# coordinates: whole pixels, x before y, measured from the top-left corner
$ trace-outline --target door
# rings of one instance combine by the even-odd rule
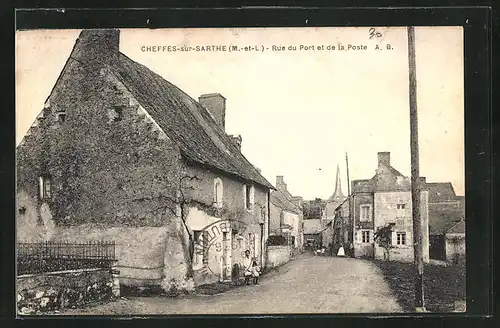
[[[226,281],[227,280],[229,279],[230,275],[230,253],[231,246],[230,241],[228,237],[228,233],[227,232],[223,232],[223,238],[222,243],[223,247],[222,260],[222,280]]]

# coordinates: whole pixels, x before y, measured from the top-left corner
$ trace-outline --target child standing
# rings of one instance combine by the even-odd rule
[[[254,260],[252,264],[252,271],[253,282],[256,286],[258,283],[258,279],[260,275],[260,268],[257,262],[257,261]]]

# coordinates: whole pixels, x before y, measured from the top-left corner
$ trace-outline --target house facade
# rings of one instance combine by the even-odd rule
[[[271,193],[270,208],[270,226],[269,231],[270,235],[281,235],[286,237],[295,253],[302,251],[303,245],[303,232],[302,227],[303,217],[301,205],[301,197],[292,196],[288,190],[285,182],[283,176],[277,176],[276,181],[276,190]]]
[[[115,240],[121,284],[139,286],[160,285],[164,288],[188,288],[193,285],[230,279],[245,250],[250,250],[253,257],[264,264],[266,239],[268,235],[270,192],[273,187],[241,154],[241,138],[225,134],[225,98],[219,94],[203,95],[196,101],[172,84],[142,65],[133,61],[119,51],[120,30],[83,30],[80,35],[44,107],[17,149],[17,197],[16,228],[18,241],[60,240],[70,241]]]
[[[390,153],[381,151],[378,155],[378,168],[375,175],[370,179],[352,181],[351,211],[352,229],[354,244],[354,257],[369,257],[379,259],[385,259],[385,250],[374,241],[374,234],[378,228],[393,223],[394,227],[392,231],[392,247],[389,254],[390,260],[407,261],[413,261],[413,234],[412,205],[410,180],[391,166],[390,161]],[[423,237],[424,261],[429,261],[428,203],[428,192],[425,188],[421,188],[420,207]]]

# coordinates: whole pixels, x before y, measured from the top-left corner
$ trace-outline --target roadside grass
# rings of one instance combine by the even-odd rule
[[[441,313],[454,312],[454,301],[464,301],[466,294],[466,283],[465,264],[456,264],[445,266],[433,264],[425,264],[424,269],[424,299],[426,310],[436,313]],[[389,284],[392,291],[405,311],[413,312],[414,308],[413,304],[414,298],[414,268],[413,263],[406,263],[394,261],[390,261],[372,260],[381,270]]]

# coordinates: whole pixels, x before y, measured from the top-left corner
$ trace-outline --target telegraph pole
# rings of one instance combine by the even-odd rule
[[[420,210],[420,186],[419,163],[418,123],[417,106],[417,88],[416,71],[415,48],[415,35],[414,28],[411,26],[407,28],[408,38],[409,74],[409,94],[410,116],[410,141],[411,163],[411,188],[412,210],[414,254],[415,274],[414,278],[415,286],[415,308],[417,312],[425,312],[424,302],[423,275],[424,268],[423,263],[423,243],[422,228]]]
[[[346,151],[346,165],[347,177],[348,197],[348,208],[349,210],[348,221],[352,223],[352,241],[350,244],[349,245],[349,252],[351,252],[351,250],[350,246],[352,242],[354,248],[354,246],[355,241],[356,237],[355,232],[355,217],[353,214],[353,210],[351,202],[350,182],[349,169],[348,158],[348,154]],[[352,249],[353,253],[349,254],[354,257],[354,249]]]

